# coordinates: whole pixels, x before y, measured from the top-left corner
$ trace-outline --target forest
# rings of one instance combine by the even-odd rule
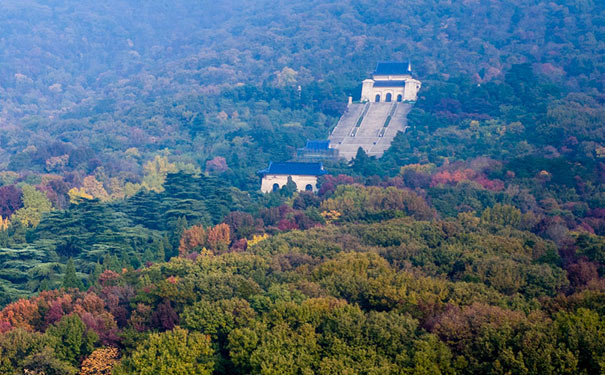
[[[605,3],[587,0],[498,2],[415,0],[403,4],[395,1],[235,0],[220,2],[177,0],[169,5],[159,1],[27,0],[0,4],[0,373],[13,375],[288,374],[605,374]],[[358,99],[362,82],[379,60],[409,60],[423,86],[408,118],[409,130],[399,134],[382,158],[368,157],[361,148],[352,162],[325,160],[318,193],[300,192],[291,183],[274,193],[261,194],[258,172],[270,162],[292,160],[307,139],[325,139],[345,109],[348,95]]]

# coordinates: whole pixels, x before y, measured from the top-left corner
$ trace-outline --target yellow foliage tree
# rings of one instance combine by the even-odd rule
[[[2,218],[2,216],[0,216],[0,230],[3,231],[7,230],[10,224],[10,222],[8,218]]]
[[[400,174],[402,175],[407,171],[413,171],[419,173],[423,173],[427,174],[432,172],[436,167],[436,165],[432,163],[427,163],[429,164],[411,164],[403,166],[400,169]]]
[[[10,185],[14,183],[21,176],[17,173],[12,171],[3,171],[5,172],[0,172],[0,182],[5,185]]]
[[[88,358],[83,361],[81,366],[80,375],[111,375],[114,367],[118,361],[119,353],[118,349],[113,347],[103,348],[93,351]]]
[[[129,197],[133,196],[138,192],[140,191],[142,187],[141,184],[127,182],[124,187],[124,193],[125,197]]]
[[[45,161],[47,171],[63,171],[65,167],[69,160],[69,154],[59,156],[51,157]]]
[[[140,186],[150,191],[161,192],[164,190],[163,186],[167,173],[175,173],[181,171],[186,172],[191,174],[200,173],[200,169],[196,167],[192,164],[179,162],[175,163],[170,163],[167,157],[165,156],[156,155],[152,161],[147,162],[144,166],[145,175]]]
[[[140,158],[141,156],[140,151],[135,147],[130,147],[132,148],[128,148],[125,152],[126,156],[136,158]]]
[[[329,211],[325,211],[321,212],[321,216],[325,219],[328,224],[330,224],[338,220],[342,214],[339,211],[335,210],[327,210]]]
[[[92,195],[86,193],[86,191],[82,188],[73,188],[68,191],[68,195],[71,203],[78,204],[80,201],[93,199]]]
[[[109,200],[109,195],[106,191],[102,183],[96,179],[96,177],[91,175],[84,178],[83,183],[83,188],[86,192],[88,194],[103,201]]]
[[[163,191],[163,184],[168,173],[174,173],[178,171],[176,164],[168,162],[168,157],[156,155],[152,161],[147,162],[144,166],[145,175],[141,185],[148,190],[158,192],[158,193]]]
[[[23,194],[22,198],[24,207],[16,211],[13,215],[13,219],[19,220],[26,226],[34,227],[38,225],[41,219],[43,214],[51,211],[52,205],[50,201],[45,194],[39,191],[35,187],[28,185],[24,185],[22,189]]]
[[[113,199],[123,199],[125,196],[125,190],[122,184],[118,178],[114,177],[109,179],[108,188],[110,191],[110,198]]]
[[[269,238],[269,235],[265,233],[266,234],[258,235],[253,235],[253,238],[247,241],[247,243],[248,247],[253,246]]]

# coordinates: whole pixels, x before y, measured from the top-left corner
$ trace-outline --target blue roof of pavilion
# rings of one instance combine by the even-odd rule
[[[292,162],[270,162],[269,167],[266,169],[257,172],[261,175],[271,174],[280,175],[304,175],[319,176],[325,174],[326,172],[323,168],[323,164],[318,162],[314,163]]]
[[[376,68],[374,72],[375,75],[396,75],[411,74],[411,70],[408,70],[409,66],[409,62],[378,62]]]

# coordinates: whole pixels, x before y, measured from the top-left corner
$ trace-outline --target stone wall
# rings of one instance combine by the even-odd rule
[[[280,188],[284,186],[288,182],[288,177],[292,177],[292,180],[296,183],[298,191],[303,191],[308,190],[306,185],[311,185],[311,189],[315,192],[318,190],[317,185],[317,176],[295,175],[287,176],[289,175],[265,175],[262,179],[261,191],[264,193],[268,193],[273,191],[275,183]]]
[[[402,95],[402,101],[417,101],[417,94],[421,86],[421,82],[408,76],[394,76],[396,81],[405,81],[405,87],[399,87],[395,86],[391,87],[374,87],[374,83],[377,81],[385,81],[388,79],[367,79],[363,81],[362,85],[361,102],[376,102],[377,95],[380,95],[380,102],[386,102],[387,94],[391,93],[391,102],[397,101],[398,95]],[[392,76],[388,76],[389,79]]]

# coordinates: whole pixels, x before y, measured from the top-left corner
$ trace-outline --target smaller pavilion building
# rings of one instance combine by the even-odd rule
[[[389,102],[416,101],[418,92],[421,86],[421,82],[412,77],[411,63],[395,62],[379,62],[376,67],[371,79],[364,80],[362,85],[361,102]]]
[[[317,181],[319,176],[326,174],[324,169],[322,163],[283,162],[278,163],[270,162],[268,169],[261,170],[257,173],[262,177],[261,190],[264,194],[277,191],[287,184],[289,177],[296,185],[298,191],[311,191],[315,192],[318,190]]]

